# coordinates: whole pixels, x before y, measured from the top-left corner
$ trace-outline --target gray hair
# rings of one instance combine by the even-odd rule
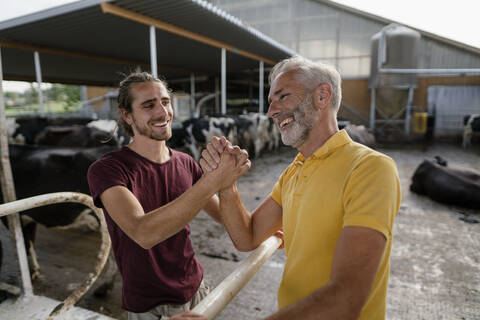
[[[339,109],[342,97],[341,88],[341,78],[339,72],[332,66],[319,62],[314,62],[300,56],[293,56],[293,57],[282,60],[273,67],[269,75],[269,84],[271,85],[275,78],[282,73],[293,71],[296,80],[304,86],[309,91],[313,91],[316,87],[322,83],[328,83],[332,89],[332,94],[331,103],[336,113]]]

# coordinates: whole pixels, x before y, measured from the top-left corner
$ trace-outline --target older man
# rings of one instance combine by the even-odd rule
[[[278,179],[271,193],[252,214],[243,206],[235,183],[219,192],[222,219],[236,247],[243,251],[252,250],[278,229],[283,228],[287,260],[278,293],[279,311],[266,319],[385,319],[386,299],[390,266],[389,262],[392,243],[393,223],[401,202],[401,193],[396,165],[389,157],[352,141],[344,130],[339,131],[336,118],[341,100],[341,77],[334,68],[299,57],[293,57],[277,64],[271,71],[268,114],[280,129],[283,142],[297,149],[299,153]],[[200,163],[204,170],[214,172],[225,148],[232,150],[224,137],[213,139],[204,152]]]

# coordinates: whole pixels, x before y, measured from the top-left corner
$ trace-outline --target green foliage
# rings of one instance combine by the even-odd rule
[[[52,84],[49,88],[42,91],[44,99],[44,108],[50,112],[59,113],[74,111],[80,107],[81,95],[81,87],[77,85]],[[36,84],[31,83],[29,88],[22,93],[12,92],[5,92],[5,97],[9,102],[7,105],[7,113],[32,112],[39,111],[38,91]]]

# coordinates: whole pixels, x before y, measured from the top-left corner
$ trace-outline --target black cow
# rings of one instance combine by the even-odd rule
[[[48,126],[35,136],[34,143],[37,145],[51,146],[68,147],[96,147],[104,145],[115,146],[120,146],[115,136],[111,137],[111,133],[97,128],[83,125],[73,125],[71,126]]]
[[[470,147],[472,138],[475,134],[480,133],[480,114],[473,114],[471,115],[466,115],[464,118],[464,126],[463,139],[462,146],[465,148]]]
[[[25,145],[9,145],[10,160],[11,164],[17,199],[21,199],[29,197],[48,193],[70,191],[90,194],[87,180],[87,172],[90,165],[104,154],[116,148],[107,146],[94,148],[66,148]],[[27,249],[35,238],[36,222],[48,227],[63,226],[71,224],[87,207],[81,204],[71,203],[59,203],[23,211],[21,216],[28,215],[33,220],[22,226]],[[3,195],[0,190],[0,199],[3,204]],[[110,282],[101,288],[111,287]]]
[[[22,137],[26,144],[34,144],[35,137],[47,126],[62,126],[81,125],[85,125],[94,119],[89,118],[77,117],[63,118],[57,117],[53,118],[47,117],[25,117],[23,118],[17,118],[15,122],[16,122],[17,128],[13,134],[13,138],[17,138]]]
[[[438,202],[448,204],[469,208],[480,209],[480,174],[471,170],[458,169],[447,167],[445,160],[442,165],[426,160],[416,169],[412,178],[412,184],[409,186],[411,191],[421,195],[425,195]]]

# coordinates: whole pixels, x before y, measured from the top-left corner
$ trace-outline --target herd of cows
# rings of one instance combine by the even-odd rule
[[[86,177],[89,166],[104,154],[129,142],[129,137],[116,127],[116,120],[93,120],[89,118],[64,118],[30,117],[26,118],[8,119],[9,151],[10,160],[15,186],[16,195],[18,199],[54,192],[71,191],[90,194]],[[172,138],[167,142],[170,147],[189,153],[198,160],[201,151],[212,136],[224,135],[231,141],[248,150],[252,158],[266,152],[278,148],[281,143],[279,132],[266,115],[252,113],[238,116],[207,116],[188,120],[174,125]],[[22,213],[22,217],[30,217],[22,220],[25,240],[27,249],[34,243],[36,224],[39,223],[48,227],[71,225],[85,210],[84,205],[72,203],[62,203],[31,209]],[[0,243],[0,271],[2,252]],[[3,196],[0,190],[0,199],[3,204]],[[103,287],[111,287],[110,283]]]
[[[89,194],[88,184],[86,179],[88,167],[102,155],[129,142],[130,138],[117,128],[115,120],[93,120],[89,118],[64,118],[30,117],[27,118],[8,119],[9,151],[17,198],[21,199],[50,192],[71,191]],[[248,151],[251,158],[257,158],[263,153],[277,149],[282,145],[278,129],[265,114],[251,113],[246,115],[212,116],[205,116],[174,124],[172,138],[168,141],[169,147],[189,153],[198,160],[203,149],[212,136],[226,136],[231,142],[240,146]],[[412,179],[412,191],[442,202],[453,200],[454,204],[480,209],[480,174],[452,169],[427,160],[418,167]],[[61,203],[29,210],[22,213],[30,217],[24,229],[27,248],[34,242],[36,222],[49,227],[70,225],[85,209],[84,205],[69,203]],[[362,126],[349,126],[345,127],[353,140],[371,146],[375,143],[374,137]],[[470,119],[465,123],[472,128],[463,136],[470,139],[472,134],[480,124],[480,116]],[[1,243],[0,245],[0,271],[1,267]],[[0,190],[0,199],[3,204],[3,197]]]

